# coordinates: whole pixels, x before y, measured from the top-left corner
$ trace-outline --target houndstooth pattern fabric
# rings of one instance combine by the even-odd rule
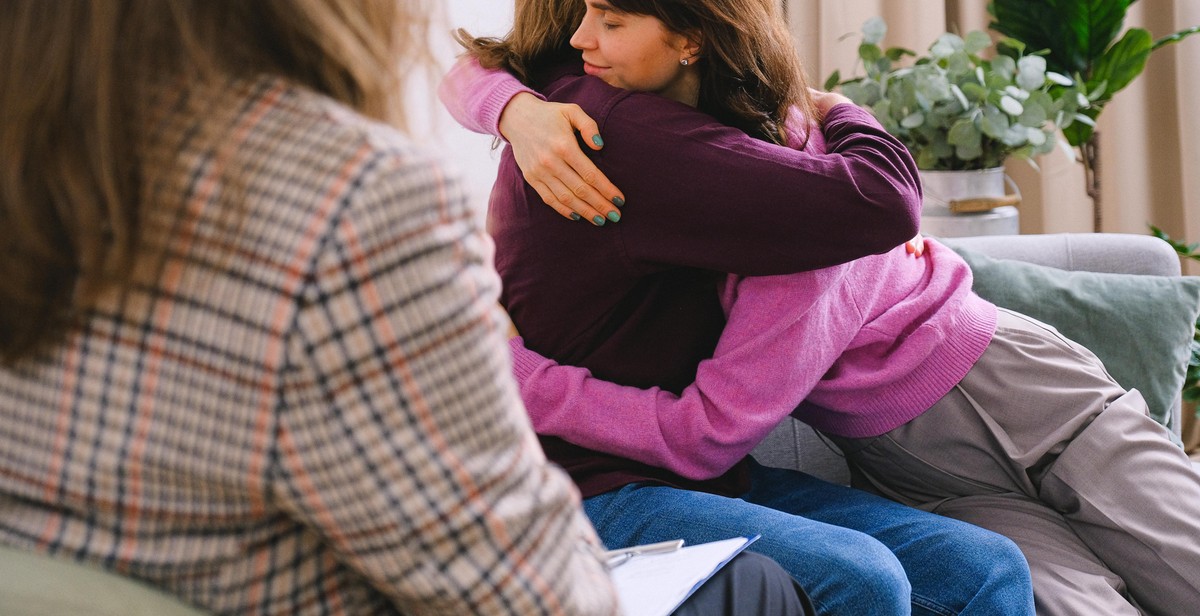
[[[228,614],[551,614],[616,612],[613,590],[592,548],[597,542],[567,477],[544,460],[511,380],[490,243],[456,181],[396,131],[364,120],[330,100],[274,78],[190,89],[158,89],[140,156],[169,171],[142,177],[144,254],[134,268],[131,289],[104,295],[63,344],[0,374],[0,542],[104,567],[143,580],[208,610]]]

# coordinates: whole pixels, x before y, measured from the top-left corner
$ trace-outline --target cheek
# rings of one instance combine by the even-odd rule
[[[626,74],[631,81],[636,79],[638,89],[654,91],[664,88],[675,79],[679,68],[663,52],[656,51],[645,53],[630,66],[635,67]]]

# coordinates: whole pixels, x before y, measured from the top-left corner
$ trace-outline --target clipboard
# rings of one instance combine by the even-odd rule
[[[674,611],[719,570],[762,535],[739,537],[683,547],[669,552],[636,553],[610,571],[625,616],[667,616]]]

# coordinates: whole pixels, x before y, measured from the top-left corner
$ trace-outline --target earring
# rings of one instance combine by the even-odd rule
[[[689,60],[686,58],[682,59],[681,58],[680,64],[684,66],[690,65],[689,64]]]

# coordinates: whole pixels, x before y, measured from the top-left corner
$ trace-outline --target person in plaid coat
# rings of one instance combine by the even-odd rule
[[[170,2],[157,0],[54,3],[26,0],[0,6],[0,243],[0,543],[103,567],[152,584],[209,611],[234,614],[615,614],[616,597],[570,479],[546,463],[510,377],[490,242],[457,179],[393,125],[399,66],[418,62],[424,11],[417,2],[305,0]]]

